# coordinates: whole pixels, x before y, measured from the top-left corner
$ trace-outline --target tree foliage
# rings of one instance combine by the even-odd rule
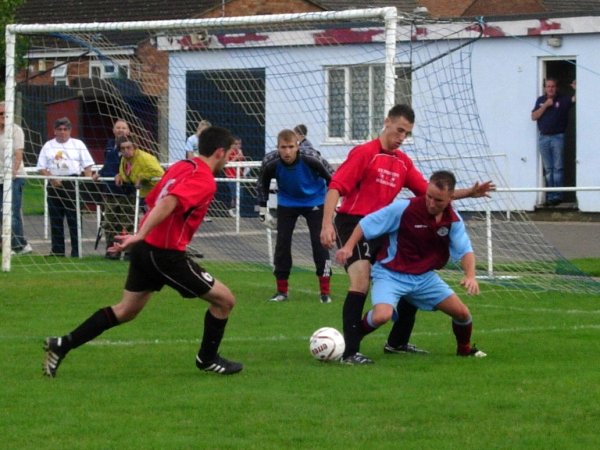
[[[6,49],[5,34],[6,26],[9,24],[14,23],[16,8],[24,2],[24,0],[2,0],[0,3],[0,22],[2,31],[0,35],[0,73],[1,77],[0,86],[0,98],[4,99],[5,75],[5,57]]]

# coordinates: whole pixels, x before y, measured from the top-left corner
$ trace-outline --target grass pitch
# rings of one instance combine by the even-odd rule
[[[382,348],[390,325],[365,338],[361,350],[377,362],[369,367],[353,367],[315,361],[308,352],[308,338],[319,326],[341,327],[341,308],[347,285],[345,274],[333,277],[333,304],[319,304],[317,278],[309,271],[294,271],[290,280],[290,301],[279,304],[265,302],[274,291],[274,279],[268,271],[231,273],[205,266],[232,288],[239,301],[229,322],[220,353],[245,364],[244,372],[228,377],[198,372],[194,365],[206,303],[182,299],[168,287],[157,293],[135,321],[113,329],[68,355],[54,380],[41,377],[42,341],[45,336],[67,333],[96,310],[119,300],[127,266],[122,262],[122,273],[60,274],[1,274],[2,291],[0,310],[2,364],[0,375],[3,449],[283,449],[382,449],[599,448],[600,442],[596,428],[600,415],[600,388],[597,365],[600,355],[600,299],[587,296],[540,294],[529,299],[493,296],[463,297],[474,316],[474,342],[489,355],[484,360],[454,357],[455,346],[449,319],[441,313],[419,312],[411,341],[432,352],[428,355],[383,355]]]

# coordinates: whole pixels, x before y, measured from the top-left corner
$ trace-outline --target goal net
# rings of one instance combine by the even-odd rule
[[[51,200],[48,177],[41,176],[36,168],[43,143],[54,138],[54,120],[67,116],[72,124],[71,136],[84,142],[95,163],[94,172],[103,167],[107,143],[114,138],[113,125],[119,119],[126,121],[139,148],[155,156],[164,168],[185,157],[186,142],[202,120],[230,129],[240,139],[245,161],[230,164],[230,171],[218,174],[218,191],[205,222],[188,249],[206,265],[217,264],[236,270],[269,271],[276,235],[263,227],[257,216],[255,182],[263,156],[276,148],[276,137],[280,130],[304,124],[310,141],[333,166],[339,165],[353,146],[378,136],[388,109],[396,103],[411,103],[417,115],[413,138],[402,147],[426,176],[439,169],[454,170],[461,188],[486,179],[505,187],[499,158],[490,152],[478,115],[471,82],[471,50],[481,33],[477,23],[427,21],[420,17],[396,13],[395,7],[352,11],[169,21],[79,24],[10,25],[7,34],[7,132],[20,125],[25,135],[22,215],[25,238],[32,251],[17,248],[11,255],[11,182],[7,177],[13,152],[3,154],[5,180],[3,198],[3,271],[70,271],[121,270],[122,262],[105,259],[106,241],[116,233],[134,230],[139,222],[141,189],[117,199],[107,187],[114,177],[68,177],[62,180],[72,186],[76,198],[63,208],[76,219],[76,229],[64,222],[64,257],[53,256]],[[454,202],[467,221],[478,259],[478,273],[489,292],[558,291],[598,292],[598,285],[562,257],[507,193],[497,193],[490,199],[471,199]],[[293,237],[294,267],[314,271],[307,227],[300,218]],[[27,49],[23,55],[14,55],[17,38]],[[444,276],[457,279],[460,272],[451,265]],[[271,194],[270,208],[275,208],[276,194]]]

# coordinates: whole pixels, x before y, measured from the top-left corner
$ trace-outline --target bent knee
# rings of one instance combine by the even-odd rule
[[[465,323],[466,323],[470,322],[472,318],[469,309],[465,306],[461,307],[463,308],[458,309],[453,318],[458,322]]]
[[[206,298],[211,304],[218,308],[224,313],[228,314],[234,307],[236,303],[236,298],[230,290],[226,288],[227,289],[219,289],[214,292],[209,292],[209,294]]]
[[[133,308],[125,306],[119,304],[112,307],[114,313],[117,320],[119,324],[125,323],[131,321],[136,318],[139,313],[142,309]]]
[[[236,300],[232,293],[231,295],[224,297],[220,303],[219,304],[220,307],[228,311],[231,311],[234,307],[236,303]]]
[[[372,319],[373,323],[379,326],[384,324],[388,322],[392,319],[394,310],[391,305],[385,305],[377,305],[374,309],[372,315]]]

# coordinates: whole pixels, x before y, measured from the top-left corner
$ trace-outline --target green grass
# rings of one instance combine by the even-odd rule
[[[23,190],[23,200],[22,207],[23,215],[42,215],[44,212],[44,195],[43,180],[27,180]]]
[[[2,293],[0,308],[2,366],[0,370],[2,441],[6,449],[198,449],[366,449],[542,449],[599,448],[600,439],[595,428],[600,417],[600,385],[598,381],[598,359],[600,355],[600,299],[589,296],[542,294],[530,298],[486,295],[466,299],[474,316],[474,342],[490,355],[482,360],[456,358],[449,319],[441,313],[419,312],[412,342],[430,350],[430,355],[383,355],[382,348],[389,326],[365,338],[361,350],[377,361],[372,367],[351,367],[315,361],[308,352],[308,336],[321,325],[341,328],[341,308],[347,283],[345,274],[333,277],[333,304],[319,305],[316,277],[306,270],[292,273],[289,303],[266,303],[275,286],[270,272],[235,272],[215,269],[213,274],[230,286],[238,299],[221,347],[222,355],[245,363],[244,372],[230,377],[201,373],[193,366],[206,306],[202,301],[180,299],[169,287],[157,294],[134,322],[113,329],[67,356],[55,380],[41,377],[42,337],[68,332],[97,309],[119,300],[127,266],[123,263],[121,273],[49,274],[1,273]]]
[[[573,264],[585,273],[593,277],[600,277],[600,259],[596,258],[582,258],[580,259],[576,259],[571,261]]]

